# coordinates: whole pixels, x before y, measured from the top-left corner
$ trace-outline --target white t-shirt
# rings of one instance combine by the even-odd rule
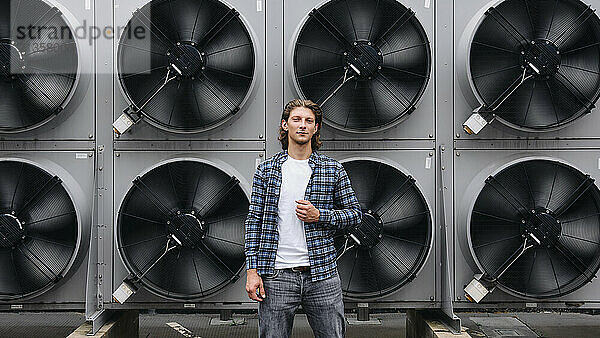
[[[308,159],[304,160],[296,160],[289,156],[282,166],[282,181],[278,206],[278,228],[279,238],[278,247],[275,260],[275,269],[280,269],[301,266],[309,266],[309,259],[304,227],[304,222],[298,219],[295,211],[297,205],[296,200],[303,200],[305,197],[305,193],[312,171],[308,163]]]

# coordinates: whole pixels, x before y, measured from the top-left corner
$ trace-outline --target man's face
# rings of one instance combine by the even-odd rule
[[[312,137],[319,127],[315,120],[315,115],[311,110],[305,107],[297,107],[292,110],[288,119],[288,121],[282,120],[282,128],[288,131],[288,140],[297,144],[302,145],[309,143]]]

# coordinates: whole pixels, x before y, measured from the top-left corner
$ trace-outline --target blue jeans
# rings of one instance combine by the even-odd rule
[[[337,272],[333,277],[312,283],[310,272],[294,272],[287,269],[283,270],[276,270],[272,276],[262,276],[266,297],[259,305],[259,337],[271,338],[290,337],[295,313],[301,304],[304,310],[315,337],[344,337],[346,328],[342,298],[341,283]]]

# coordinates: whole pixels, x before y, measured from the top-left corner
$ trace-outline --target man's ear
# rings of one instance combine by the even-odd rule
[[[281,123],[281,127],[286,131],[288,131],[287,121],[286,123],[286,121],[282,119]]]

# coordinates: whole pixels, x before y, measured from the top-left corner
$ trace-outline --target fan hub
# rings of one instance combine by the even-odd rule
[[[349,51],[345,53],[345,61],[350,69],[354,71],[355,75],[358,79],[367,80],[372,78],[380,68],[383,61],[382,52],[370,42],[364,41],[354,42],[354,47]],[[357,74],[357,69],[361,73]]]
[[[20,221],[18,218],[11,214],[2,214],[0,217],[0,248],[11,248],[16,246],[24,237],[24,230]]]
[[[350,234],[357,238],[360,242],[359,246],[368,247],[372,247],[376,245],[381,239],[383,235],[383,222],[377,213],[370,210],[363,210],[363,215],[361,223],[356,227],[350,230]]]
[[[535,240],[530,242],[536,245],[547,246],[551,245],[557,241],[561,234],[562,228],[559,220],[555,217],[551,211],[541,208],[537,208],[534,213],[532,210],[532,216],[526,224],[526,233]]]
[[[171,220],[167,222],[167,226],[168,230],[173,237],[175,237],[179,244],[185,247],[192,248],[196,247],[199,242],[206,236],[206,229],[205,222],[199,219],[194,211],[184,212],[179,210],[176,215]]]
[[[188,78],[197,75],[200,71],[204,69],[206,59],[201,51],[195,46],[193,42],[178,42],[172,49],[167,52],[170,67],[176,67],[181,76]]]
[[[17,73],[17,69],[19,71],[25,67],[25,63],[21,53],[19,49],[11,41],[3,39],[5,40],[0,40],[0,79],[6,81],[10,81],[14,79],[14,75],[18,74]]]
[[[524,51],[522,52],[523,56],[523,66],[534,71],[534,75],[539,76],[547,76],[552,75],[557,72],[561,64],[561,60],[558,47],[550,41],[541,39],[539,40],[532,41],[531,45]]]

